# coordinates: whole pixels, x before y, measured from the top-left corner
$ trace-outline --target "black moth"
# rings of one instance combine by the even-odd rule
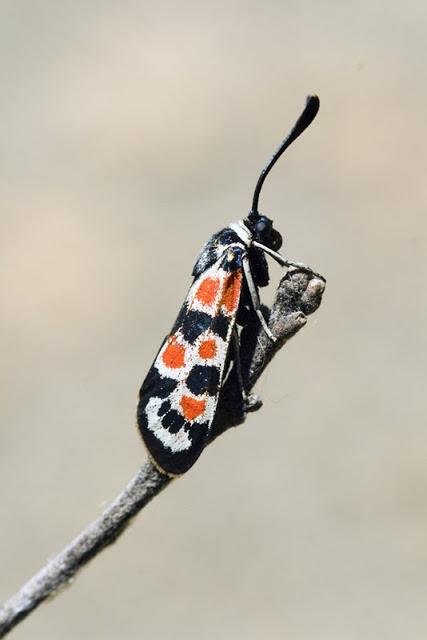
[[[292,130],[261,173],[255,189],[251,210],[246,218],[230,225],[212,236],[204,246],[192,272],[194,279],[177,319],[170,333],[165,339],[141,388],[137,413],[138,425],[152,461],[164,473],[174,476],[184,473],[195,463],[207,442],[229,356],[238,365],[239,334],[237,327],[244,322],[241,318],[249,318],[253,322],[256,313],[263,329],[271,340],[275,339],[271,333],[261,312],[258,288],[268,285],[269,277],[266,253],[285,268],[294,265],[278,253],[282,243],[282,236],[273,226],[272,220],[258,212],[258,201],[265,178],[286,148],[305,130],[315,117],[319,108],[318,96],[309,96],[303,112]],[[242,398],[246,398],[242,387]]]

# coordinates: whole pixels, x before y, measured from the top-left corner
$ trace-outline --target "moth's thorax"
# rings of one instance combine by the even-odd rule
[[[245,251],[248,247],[248,236],[244,234],[244,230],[237,222],[235,227],[234,225],[226,227],[213,235],[204,246],[199,256],[193,269],[193,276],[198,277],[207,269],[223,257],[227,250],[234,246],[239,246]]]

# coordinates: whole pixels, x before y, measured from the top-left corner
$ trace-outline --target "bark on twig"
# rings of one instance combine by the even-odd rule
[[[68,583],[78,571],[105,547],[116,541],[134,516],[155,496],[170,483],[171,479],[158,471],[148,460],[113,503],[60,553],[52,559],[0,608],[0,639],[4,636],[42,602]],[[325,285],[323,280],[302,270],[295,269],[288,272],[282,279],[277,290],[275,301],[269,314],[269,327],[278,340],[273,344],[255,321],[244,329],[241,336],[241,362],[244,385],[249,394],[266,367],[278,350],[306,324],[308,315],[314,312],[320,304]],[[210,442],[231,427],[241,424],[246,418],[238,391],[238,387],[231,371],[221,393],[214,422],[212,426]]]

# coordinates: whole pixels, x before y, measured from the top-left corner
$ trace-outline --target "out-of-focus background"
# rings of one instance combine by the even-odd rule
[[[220,438],[187,475],[152,502],[115,546],[101,554],[65,593],[33,614],[15,632],[16,640],[93,638],[224,639],[419,639],[427,634],[427,448],[425,411],[427,302],[425,293],[426,215],[426,5],[424,1],[298,2],[93,1],[5,0],[0,6],[0,351],[1,355],[0,490],[0,599],[5,599],[103,509],[144,462],[145,453],[134,425],[137,390],[186,293],[194,260],[208,235],[247,213],[258,172],[299,115],[308,92],[318,92],[322,106],[317,120],[279,162],[264,187],[261,210],[272,216],[285,237],[284,253],[315,267],[329,279],[323,305],[296,339],[276,358],[258,388],[266,406],[244,425]],[[277,283],[281,270],[272,266],[272,280]]]

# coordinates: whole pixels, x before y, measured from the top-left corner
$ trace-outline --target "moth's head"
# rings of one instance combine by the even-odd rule
[[[282,236],[273,226],[273,222],[270,218],[258,213],[255,215],[248,214],[250,215],[245,219],[245,224],[251,231],[253,240],[254,240],[268,247],[275,251],[278,251],[282,245]]]

